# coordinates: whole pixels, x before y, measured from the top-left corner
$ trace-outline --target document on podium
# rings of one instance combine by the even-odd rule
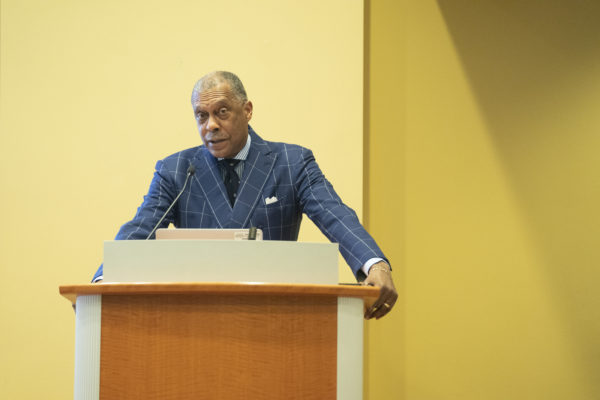
[[[262,230],[254,228],[254,230],[250,229],[188,229],[186,228],[172,229],[163,228],[156,231],[156,240],[191,239],[218,240],[263,240],[263,235]]]

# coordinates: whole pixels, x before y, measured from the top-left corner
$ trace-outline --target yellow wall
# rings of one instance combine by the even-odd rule
[[[403,2],[395,0],[383,1],[365,1],[365,172],[364,218],[367,227],[392,263],[392,273],[399,296],[393,311],[381,320],[366,322],[365,327],[365,400],[400,399],[405,385],[404,315],[405,311],[405,235],[404,230],[405,188],[405,152],[404,148],[405,94],[405,61],[404,25],[406,17]]]
[[[368,399],[600,399],[600,210],[600,112],[600,7],[597,2],[530,1],[522,2],[477,1],[374,1],[369,2],[370,21],[368,174],[366,188],[367,222],[391,257],[404,305],[388,319],[368,324]]]
[[[102,258],[102,241],[112,239],[121,224],[132,217],[147,189],[156,160],[174,152],[200,143],[188,98],[196,78],[213,69],[230,69],[240,75],[255,106],[253,126],[267,139],[300,143],[314,150],[319,163],[343,198],[360,213],[362,206],[362,132],[363,4],[358,0],[283,2],[276,0],[212,2],[200,1],[155,1],[3,0],[1,4],[0,111],[0,163],[2,226],[0,233],[0,399],[66,399],[72,397],[74,315],[66,300],[58,296],[58,285],[88,282]],[[302,240],[326,240],[305,222],[301,236]],[[345,154],[354,163],[339,164],[339,154]]]
[[[600,162],[597,153],[600,143],[599,7],[593,2],[528,1],[511,4],[494,1],[371,0],[366,3],[367,76],[365,202],[369,226],[392,261],[401,298],[392,316],[368,324],[366,391],[369,399],[594,399],[600,397],[600,298],[597,293],[600,226]],[[62,399],[71,397],[73,361],[73,313],[57,292],[58,284],[86,282],[101,259],[102,241],[113,237],[119,224],[131,217],[148,185],[156,159],[199,142],[188,102],[192,82],[205,72],[219,67],[239,72],[255,105],[254,127],[266,138],[301,143],[314,149],[320,163],[344,199],[361,213],[361,162],[339,166],[340,152],[361,161],[362,2],[355,0],[288,2],[231,0],[227,6],[191,1],[100,2],[3,0],[0,4],[0,177],[4,223],[0,238],[0,398]],[[304,240],[323,240],[309,225],[302,232]]]

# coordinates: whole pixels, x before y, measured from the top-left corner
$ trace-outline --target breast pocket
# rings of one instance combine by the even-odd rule
[[[296,207],[292,200],[283,195],[275,194],[261,198],[251,219],[251,224],[263,230],[264,238],[274,240],[283,240],[287,229],[295,223],[295,211]]]

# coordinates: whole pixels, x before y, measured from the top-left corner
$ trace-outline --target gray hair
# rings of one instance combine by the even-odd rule
[[[192,102],[201,92],[215,87],[222,83],[227,83],[235,96],[237,98],[243,103],[248,101],[247,95],[244,87],[238,76],[228,71],[215,71],[205,75],[196,82],[193,89],[191,98]]]

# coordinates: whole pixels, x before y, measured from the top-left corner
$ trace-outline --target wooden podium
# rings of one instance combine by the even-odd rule
[[[377,298],[380,289],[359,286],[258,283],[102,283],[92,285],[60,286],[60,293],[76,305],[75,399],[220,399],[303,399],[362,399],[363,309]]]

